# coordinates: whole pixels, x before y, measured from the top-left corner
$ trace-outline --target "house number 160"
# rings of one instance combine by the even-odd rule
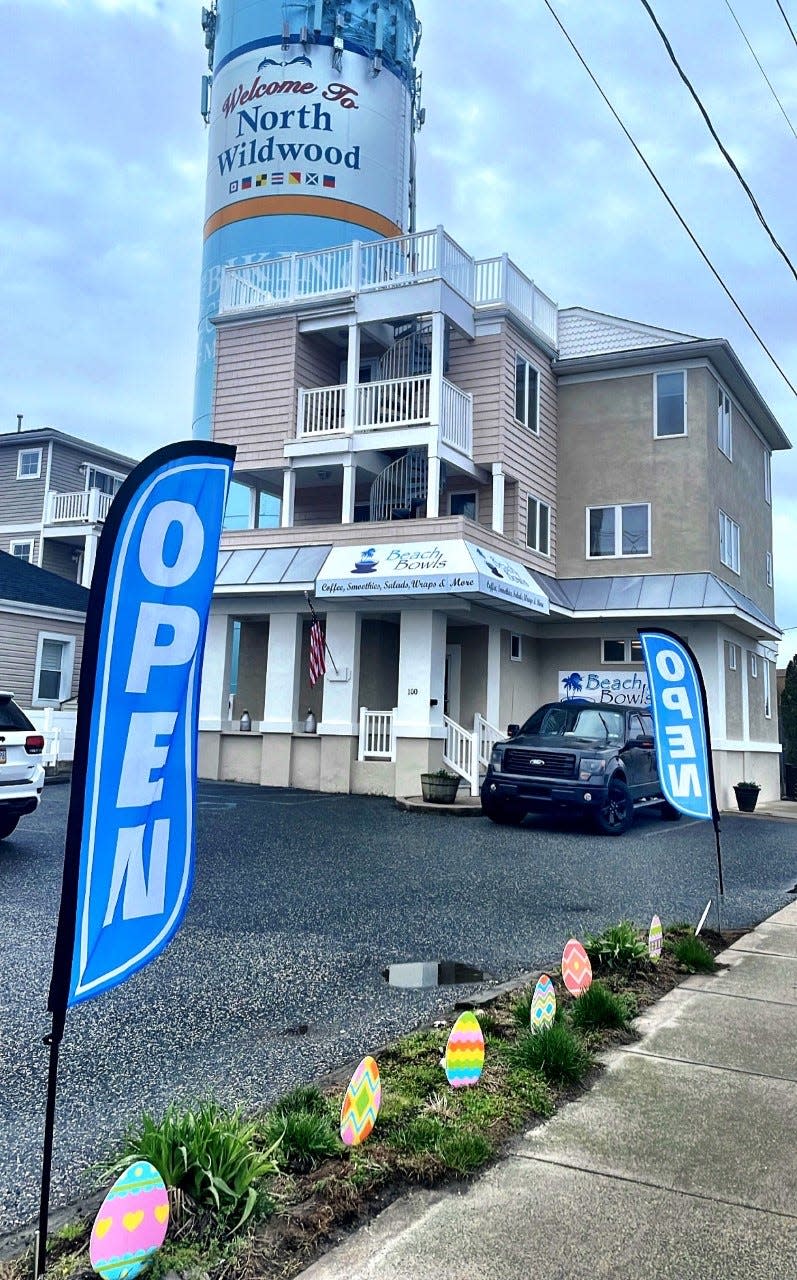
[[[410,687],[407,691],[408,696],[417,696],[419,692],[418,687]]]

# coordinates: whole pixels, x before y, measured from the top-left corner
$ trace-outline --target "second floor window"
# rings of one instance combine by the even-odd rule
[[[528,497],[527,533],[526,540],[529,548],[537,551],[546,556],[550,555],[550,508],[547,504],[533,497]]]
[[[18,455],[17,474],[17,479],[39,478],[41,473],[41,468],[42,450],[39,448],[35,449],[24,449],[20,450]]]
[[[122,477],[88,466],[86,489],[98,489],[101,493],[113,496],[117,493],[122,483]]]
[[[738,574],[740,573],[740,527],[721,510],[719,516],[720,558],[722,563]]]
[[[516,358],[515,383],[515,418],[535,434],[539,434],[538,393],[538,386],[539,376],[537,370],[525,359],[519,355]]]
[[[655,405],[654,434],[656,438],[682,436],[687,433],[686,418],[686,374],[682,371],[676,372],[656,373],[655,378],[656,400]]]
[[[732,460],[732,437],[731,404],[730,398],[721,386],[717,384],[718,401],[717,416],[718,447],[728,458]]]
[[[593,558],[650,555],[650,504],[629,504],[587,508],[587,558]]]

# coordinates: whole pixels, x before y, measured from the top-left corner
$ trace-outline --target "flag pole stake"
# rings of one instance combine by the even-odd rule
[[[44,1037],[43,1043],[49,1047],[49,1063],[42,1166],[39,1218],[35,1239],[34,1268],[34,1280],[38,1280],[46,1271],[49,1209],[54,1132],[59,1053],[63,1032],[63,1025],[57,1025],[55,1018],[52,1033]],[[64,1020],[58,1019],[59,1024]]]

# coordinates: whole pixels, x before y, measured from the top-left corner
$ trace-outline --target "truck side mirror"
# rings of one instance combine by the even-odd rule
[[[512,738],[518,734],[520,730],[520,724],[513,723],[508,725],[507,730],[507,734],[508,738]]]

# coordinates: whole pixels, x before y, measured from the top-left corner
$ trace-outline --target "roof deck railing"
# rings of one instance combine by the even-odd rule
[[[369,291],[395,288],[441,279],[477,309],[504,305],[540,334],[554,349],[557,345],[557,305],[505,255],[478,261],[466,253],[442,228],[369,242],[355,241],[347,245],[305,253],[294,253],[252,264],[226,267],[223,278],[220,310],[222,314],[285,307],[330,297],[355,295]]]

